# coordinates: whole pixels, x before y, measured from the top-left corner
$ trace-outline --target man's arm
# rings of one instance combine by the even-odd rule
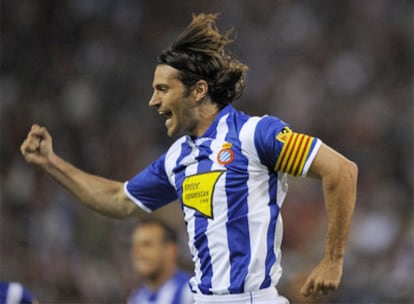
[[[310,168],[309,175],[321,178],[328,218],[328,229],[325,244],[324,255],[321,261],[311,273],[301,290],[303,295],[318,298],[322,295],[337,289],[342,275],[343,261],[356,199],[357,178],[358,170],[356,164],[349,160],[326,145],[322,144]]]
[[[21,146],[21,151],[27,162],[39,167],[76,197],[82,203],[86,206],[104,215],[115,218],[123,218],[135,215],[140,211],[139,207],[128,198],[124,192],[123,187],[123,183],[94,175],[89,174],[77,168],[56,155],[53,151],[52,139],[46,128],[34,124],[27,137]]]

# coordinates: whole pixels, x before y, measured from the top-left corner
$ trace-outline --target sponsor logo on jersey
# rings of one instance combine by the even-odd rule
[[[231,150],[232,144],[228,142],[227,142],[222,145],[222,149],[218,152],[217,159],[218,163],[222,165],[226,165],[232,162],[234,158],[234,152]]]
[[[212,200],[215,186],[219,177],[225,172],[223,171],[211,171],[186,177],[183,182],[182,187],[182,201],[184,206],[194,209],[202,214],[207,217],[212,219],[213,215]]]

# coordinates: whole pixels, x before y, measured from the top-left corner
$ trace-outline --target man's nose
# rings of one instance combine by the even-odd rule
[[[154,92],[150,99],[148,104],[149,104],[150,107],[154,107],[159,106],[161,102],[159,97],[157,96],[156,92]]]

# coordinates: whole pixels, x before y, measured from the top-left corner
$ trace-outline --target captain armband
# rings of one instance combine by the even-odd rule
[[[291,131],[288,127],[284,127],[280,133],[276,136],[276,140],[277,140],[283,144],[282,149],[276,163],[274,170],[286,173],[294,176],[298,176],[305,175],[302,173],[306,173],[304,169],[308,159],[311,154],[314,147],[318,140],[317,138],[307,135]]]

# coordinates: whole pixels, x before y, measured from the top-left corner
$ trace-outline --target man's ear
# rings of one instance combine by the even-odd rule
[[[193,91],[195,95],[196,100],[199,101],[203,100],[207,94],[208,92],[208,83],[204,80],[198,80],[194,86],[194,90]]]

